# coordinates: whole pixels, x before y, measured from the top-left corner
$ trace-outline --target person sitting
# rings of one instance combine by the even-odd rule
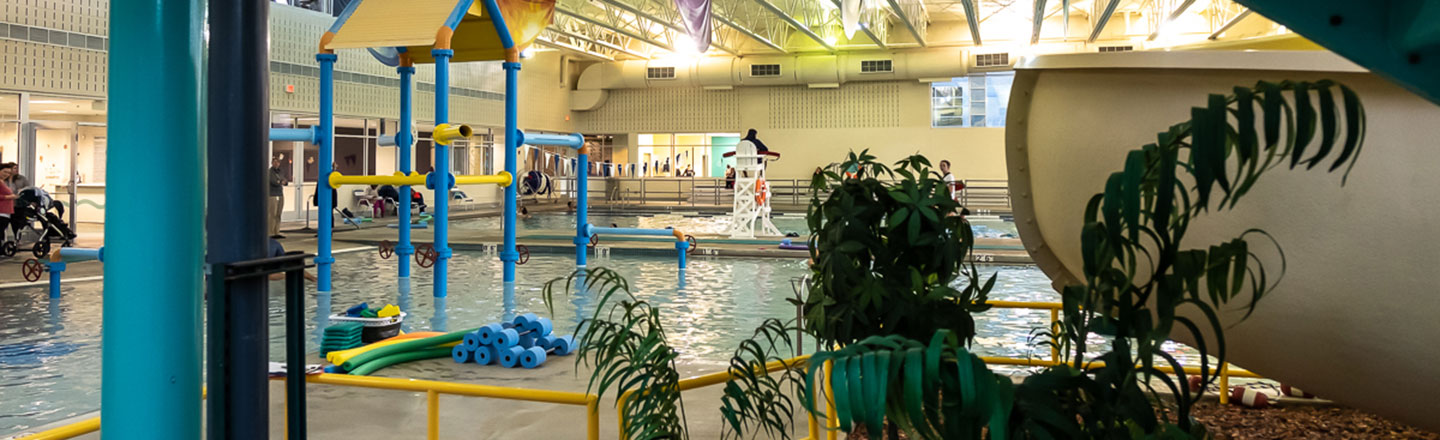
[[[398,203],[401,197],[397,189],[391,185],[382,185],[375,191],[382,204],[382,215],[384,212],[384,205],[388,204],[390,208],[398,210]]]
[[[418,208],[420,213],[425,213],[427,206],[425,203],[423,192],[417,191],[412,190],[411,195],[411,199],[412,209]]]

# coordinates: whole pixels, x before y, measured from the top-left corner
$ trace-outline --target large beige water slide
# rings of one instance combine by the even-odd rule
[[[1232,362],[1317,395],[1440,431],[1440,108],[1329,52],[1139,52],[1112,54],[1072,54],[1033,57],[1018,64],[1007,124],[1008,167],[1017,224],[1026,249],[1057,286],[1075,281],[1081,273],[1080,233],[1085,205],[1091,195],[1102,191],[1108,174],[1121,169],[1126,152],[1155,140],[1156,133],[1188,118],[1191,106],[1204,106],[1207,95],[1268,81],[1333,79],[1352,87],[1362,98],[1369,117],[1365,148],[1346,185],[1341,187],[1341,171],[1275,169],[1234,210],[1207,214],[1195,222],[1186,238],[1189,247],[1208,247],[1255,227],[1267,230],[1280,242],[1289,268],[1277,290],[1262,300],[1254,316],[1238,324],[1243,305],[1227,306],[1223,314]],[[1279,257],[1262,239],[1251,246],[1272,271],[1279,269]]]

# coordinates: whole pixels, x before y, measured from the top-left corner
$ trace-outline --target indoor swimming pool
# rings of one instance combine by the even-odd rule
[[[101,283],[70,283],[57,303],[48,299],[43,287],[0,290],[0,361],[0,435],[95,411],[100,405]],[[694,258],[682,282],[671,258],[618,256],[594,259],[592,265],[613,268],[628,278],[638,297],[661,307],[671,342],[681,353],[682,374],[722,370],[737,344],[767,318],[794,319],[797,308],[785,300],[795,295],[791,282],[807,274],[804,260]],[[318,352],[317,330],[327,324],[314,318],[340,312],[363,301],[372,305],[396,304],[409,314],[403,328],[409,331],[464,330],[522,312],[546,313],[541,294],[545,281],[568,275],[574,268],[570,255],[538,254],[518,270],[514,298],[504,296],[500,262],[492,253],[456,252],[452,266],[450,296],[441,300],[431,296],[431,271],[416,268],[407,294],[394,277],[396,260],[383,260],[372,251],[337,254],[334,293],[316,296],[311,285],[306,309],[309,353]],[[447,381],[502,380],[508,386],[536,386],[553,389],[578,385],[549,380],[574,380],[572,357],[537,370],[504,372],[495,367],[457,366],[447,359],[397,366],[387,374]],[[1049,349],[1030,343],[1033,330],[1045,327],[1048,311],[996,309],[977,316],[978,334],[974,349],[981,354],[1047,357]],[[1043,273],[1033,266],[981,266],[982,273],[1000,272],[991,299],[1013,301],[1058,301]],[[593,312],[595,299],[588,294],[557,296],[553,318],[557,333],[572,333],[578,321]],[[270,355],[273,360],[283,360],[283,283],[276,281],[271,284]],[[145,317],[136,317],[119,325],[145,325]],[[333,390],[329,395],[344,395],[345,390]],[[501,378],[476,376],[506,374]]]

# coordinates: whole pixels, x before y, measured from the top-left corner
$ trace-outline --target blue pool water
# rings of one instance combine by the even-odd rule
[[[43,288],[0,290],[0,435],[98,410],[100,395],[101,283],[68,284],[61,299],[50,301]],[[722,369],[735,345],[766,318],[792,319],[797,311],[785,299],[794,296],[791,281],[807,273],[803,260],[761,259],[756,260],[693,258],[682,285],[671,258],[615,256],[596,260],[592,265],[610,267],[627,276],[637,296],[662,307],[673,344],[682,352],[681,360],[691,371]],[[574,268],[570,256],[538,254],[518,271],[513,301],[507,301],[496,256],[482,253],[457,252],[452,267],[450,296],[442,300],[431,297],[432,277],[428,270],[416,270],[407,295],[394,278],[395,261],[380,259],[373,251],[338,255],[334,291],[326,297],[311,292],[307,303],[308,351],[318,352],[316,311],[328,315],[358,303],[397,304],[409,314],[404,326],[409,331],[458,330],[475,327],[520,312],[546,313],[540,291],[546,281],[569,274]],[[1048,315],[1044,311],[997,310],[980,317],[979,352],[1011,355],[1044,354],[1044,348],[1032,348],[1026,339],[1033,328],[1043,327]],[[1046,276],[1030,266],[985,267],[1001,273],[993,298],[1016,301],[1055,301]],[[594,298],[587,295],[560,295],[553,317],[557,331],[572,332],[578,320],[594,311]],[[272,360],[283,361],[283,285],[272,282],[270,335]],[[121,325],[144,325],[143,316]],[[464,380],[460,378],[434,377],[441,380]]]

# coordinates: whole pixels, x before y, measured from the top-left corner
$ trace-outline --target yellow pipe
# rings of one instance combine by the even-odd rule
[[[1050,311],[1050,326],[1052,334],[1051,355],[1051,360],[1057,362],[1061,361],[1060,357],[1059,346],[1056,337],[1059,333],[1059,309],[1053,307]]]
[[[427,392],[432,390],[440,393],[476,397],[482,397],[583,406],[588,404],[591,395],[583,393],[504,387],[474,384],[467,384],[424,380],[391,378],[322,373],[307,376],[307,382],[311,383],[418,392]]]
[[[685,241],[685,234],[679,230],[677,228],[673,233],[677,240],[678,241]]]
[[[437,440],[440,438],[439,433],[439,392],[430,389],[427,393],[427,430],[429,440]]]
[[[99,431],[100,427],[100,418],[96,417],[79,422],[51,429],[19,438],[18,440],[57,440],[68,439]]]
[[[440,124],[434,127],[432,138],[436,144],[443,145],[448,145],[452,142],[470,137],[473,132],[471,128],[467,125],[461,124]]]
[[[826,414],[827,440],[837,440],[839,428],[838,414],[835,408],[833,389],[830,385],[832,380],[833,361],[827,360],[824,365],[824,387],[826,403]]]
[[[1228,404],[1229,396],[1229,378],[1230,374],[1228,366],[1228,363],[1221,363],[1220,376],[1219,382],[1220,382],[1219,399],[1220,405]]]
[[[619,436],[618,438],[622,440],[628,440],[628,436],[626,431],[627,425],[624,415],[631,395],[633,391],[623,393],[616,401],[617,413],[617,423]]]
[[[408,176],[400,172],[397,172],[390,176],[349,176],[343,175],[338,172],[332,172],[328,177],[328,183],[331,188],[338,188],[343,185],[382,185],[405,186],[425,186],[427,175],[413,172]]]
[[[996,308],[1040,309],[1047,309],[1058,310],[1063,308],[1063,304],[1058,302],[1036,302],[1014,301],[987,301],[986,304]]]
[[[513,182],[513,177],[508,171],[501,171],[500,173],[492,175],[467,175],[455,176],[455,185],[466,184],[494,184],[500,187],[507,187]]]
[[[1045,367],[1059,365],[1059,362],[1043,359],[1029,359],[998,357],[982,356],[981,360],[988,364],[996,365],[1038,366]],[[1231,368],[1226,364],[1222,364],[1222,368],[1210,370],[1213,373],[1217,372],[1223,376],[1254,378],[1262,378],[1262,376],[1247,370]],[[1155,366],[1156,371],[1174,375],[1175,371],[1172,367],[1165,366]],[[1198,367],[1183,367],[1183,373],[1188,374],[1200,374],[1202,370]],[[1105,362],[1092,362],[1086,364],[1088,369],[1096,369],[1105,367]]]
[[[598,415],[599,411],[598,406],[599,401],[598,397],[591,395],[586,405],[587,417],[587,438],[590,440],[599,440],[599,420]]]

